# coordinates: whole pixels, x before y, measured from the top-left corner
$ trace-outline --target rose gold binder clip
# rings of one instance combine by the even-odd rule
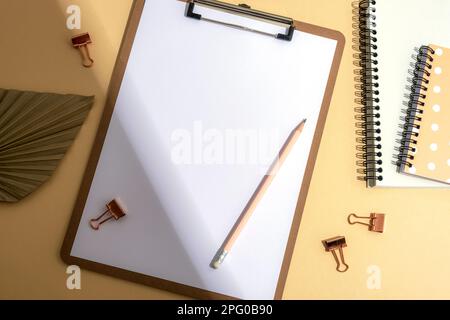
[[[336,237],[325,240],[322,241],[326,251],[332,253],[337,265],[336,270],[339,272],[346,272],[349,268],[345,261],[343,252],[343,248],[347,246],[346,242],[345,237],[341,236]],[[338,255],[336,251],[339,251],[339,257]],[[343,266],[342,268],[340,267]]]
[[[348,216],[348,223],[352,225],[357,224],[361,224],[367,226],[368,226],[368,230],[374,232],[383,233],[384,229],[385,214],[383,214],[371,213],[369,217],[362,217],[353,213]],[[352,218],[361,219],[368,219],[369,221],[368,223],[357,221],[352,221]]]
[[[100,225],[112,219],[118,220],[126,215],[126,213],[123,205],[119,199],[114,199],[106,205],[107,210],[101,215],[98,218],[90,220],[90,225],[94,230],[98,230],[100,227]]]
[[[91,37],[90,37],[89,33],[85,33],[73,37],[72,40],[72,44],[74,48],[79,49],[82,58],[82,62],[84,67],[89,68],[93,65],[94,61],[91,57],[89,52],[88,45],[92,43]]]

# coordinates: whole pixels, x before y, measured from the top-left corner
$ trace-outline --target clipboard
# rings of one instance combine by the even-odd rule
[[[301,190],[286,241],[286,249],[282,256],[282,260],[273,297],[281,300],[283,292],[306,199],[325,123],[343,52],[345,40],[341,33],[328,29],[251,9],[247,6],[235,6],[208,0],[191,0],[186,3],[186,17],[198,20],[205,20],[212,23],[259,34],[254,36],[270,36],[285,42],[295,41],[295,30],[329,39],[336,40],[336,47],[332,59],[330,71],[327,79],[316,127],[312,135],[312,144],[306,161]],[[105,144],[117,101],[124,77],[145,4],[145,0],[135,0],[133,4],[129,19],[110,85],[107,101],[84,177],[68,228],[61,251],[61,256],[64,262],[70,265],[77,265],[85,269],[130,281],[188,296],[201,299],[235,299],[239,297],[209,290],[146,274],[142,272],[129,271],[125,268],[114,266],[87,258],[81,258],[72,253],[92,186]],[[241,27],[233,23],[217,21],[198,14],[196,10],[198,4],[213,7],[219,5],[217,9],[260,21],[264,20],[281,27],[287,32],[273,33]]]

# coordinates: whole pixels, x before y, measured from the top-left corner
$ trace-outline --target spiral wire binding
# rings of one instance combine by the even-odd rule
[[[376,186],[376,182],[383,180],[382,171],[380,125],[380,102],[378,89],[379,85],[377,53],[377,40],[375,8],[376,0],[360,0],[352,3],[353,9],[353,48],[356,53],[353,54],[356,69],[354,70],[356,95],[355,102],[359,106],[355,108],[356,131],[357,139],[356,154],[358,170],[358,180],[365,181],[368,187]]]
[[[409,88],[410,94],[405,96],[408,100],[404,103],[406,107],[402,112],[400,128],[402,130],[397,134],[401,137],[396,141],[399,145],[396,149],[397,153],[394,162],[397,167],[397,171],[403,172],[406,166],[410,168],[413,166],[414,154],[416,151],[416,147],[420,133],[420,123],[424,114],[425,100],[427,95],[429,80],[431,74],[432,64],[434,60],[433,56],[435,52],[430,46],[422,46],[418,51],[415,63],[410,71],[412,78],[407,80],[412,84]]]

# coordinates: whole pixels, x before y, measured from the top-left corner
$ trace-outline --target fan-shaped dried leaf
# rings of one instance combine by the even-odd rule
[[[51,176],[75,138],[80,128],[87,116],[93,104],[94,98],[76,95],[67,95],[48,93],[29,92],[0,89],[0,202],[17,202],[33,192]]]

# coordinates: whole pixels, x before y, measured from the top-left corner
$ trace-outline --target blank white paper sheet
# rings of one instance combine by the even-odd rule
[[[299,194],[336,48],[338,41],[297,31],[290,42],[185,17],[185,4],[179,1],[147,0],[115,109],[71,254],[76,257],[243,299],[273,299]],[[209,264],[291,132],[305,117],[307,121],[304,131],[232,250],[218,271],[210,268]],[[128,213],[122,220],[106,223],[96,232],[89,227],[89,220],[104,212],[105,204],[118,196],[127,207]],[[196,6],[196,11],[207,16],[260,29],[264,23]],[[285,32],[274,25],[273,31]]]

